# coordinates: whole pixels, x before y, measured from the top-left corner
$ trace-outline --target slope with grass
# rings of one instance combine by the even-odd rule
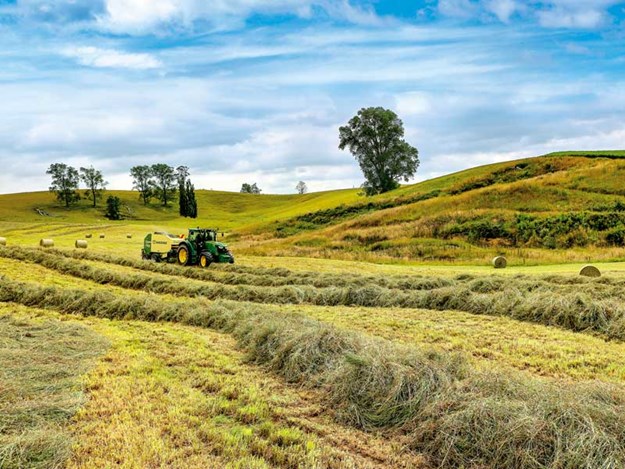
[[[183,234],[189,226],[203,226],[219,228],[227,233],[225,240],[239,256],[299,256],[395,263],[426,262],[484,263],[496,253],[508,254],[515,265],[601,260],[608,261],[625,258],[625,191],[622,187],[625,164],[621,152],[569,152],[478,167],[408,186],[370,198],[359,196],[357,189],[297,195],[257,195],[208,191],[197,191],[200,219],[194,220],[178,217],[176,205],[164,209],[155,201],[149,206],[142,206],[136,192],[110,191],[122,199],[125,219],[118,222],[106,221],[101,209],[92,209],[85,200],[69,211],[59,206],[50,192],[0,195],[0,235],[8,238],[10,244],[36,244],[42,237],[53,237],[59,246],[71,247],[76,239],[92,233],[91,249],[137,255],[145,232],[160,230]]]

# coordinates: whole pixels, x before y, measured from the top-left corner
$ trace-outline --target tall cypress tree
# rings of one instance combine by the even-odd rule
[[[187,193],[186,188],[186,184],[189,174],[188,167],[184,166],[179,166],[176,170],[176,175],[178,183],[179,191],[179,212],[180,216],[187,217],[189,216],[189,202]]]
[[[186,182],[185,192],[187,201],[187,216],[191,218],[197,218],[198,214],[197,203],[195,196],[194,190],[194,186],[189,179]]]

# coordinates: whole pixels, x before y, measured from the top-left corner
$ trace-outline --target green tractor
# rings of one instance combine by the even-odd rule
[[[207,267],[213,262],[234,264],[234,257],[225,244],[217,241],[217,231],[210,229],[198,229],[189,229],[188,236],[179,243],[177,251],[177,259],[179,264],[184,265],[194,265],[198,264],[203,268]]]
[[[161,232],[151,233],[145,237],[142,258],[156,261],[177,262],[182,265],[199,265],[204,269],[212,263],[234,263],[234,257],[225,244],[217,241],[217,230],[194,228],[188,230],[188,235],[183,238]]]

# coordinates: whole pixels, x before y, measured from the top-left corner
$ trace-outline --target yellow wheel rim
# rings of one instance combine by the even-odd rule
[[[200,260],[200,263],[202,267],[206,267],[207,261],[206,262],[206,257],[204,256],[202,256]]]
[[[187,251],[183,249],[181,249],[178,255],[180,263],[186,263],[187,261]]]

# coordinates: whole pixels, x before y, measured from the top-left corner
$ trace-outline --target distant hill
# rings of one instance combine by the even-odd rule
[[[136,191],[107,191],[121,198],[125,221],[109,222],[103,215],[103,202],[94,210],[86,199],[68,210],[58,204],[51,193],[45,192],[0,195],[0,228],[13,230],[11,223],[20,223],[35,236],[39,223],[63,232],[65,223],[94,227],[106,226],[139,234],[154,227],[175,227],[178,233],[191,226],[215,227],[228,232],[227,239],[240,254],[324,257],[379,261],[463,261],[483,260],[495,253],[512,253],[523,262],[536,263],[546,259],[583,261],[597,258],[597,250],[601,250],[601,259],[625,258],[625,151],[599,151],[595,152],[563,152],[478,167],[436,178],[373,197],[360,196],[357,188],[299,195],[257,195],[201,190],[196,191],[200,215],[198,220],[179,218],[177,204],[164,208],[155,201],[147,207],[142,204]]]

